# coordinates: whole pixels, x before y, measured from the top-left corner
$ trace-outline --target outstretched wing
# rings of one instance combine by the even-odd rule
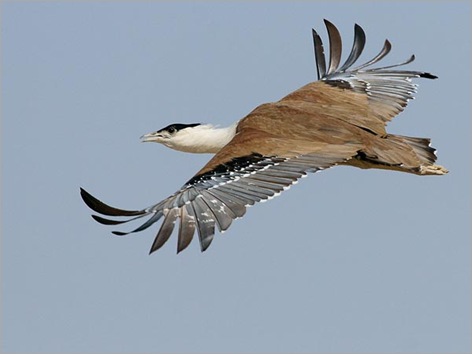
[[[242,134],[236,136],[234,140],[213,157],[207,165],[178,191],[159,203],[142,210],[124,210],[108,206],[81,188],[81,195],[85,203],[94,211],[104,216],[127,217],[127,220],[114,220],[95,215],[91,215],[95,220],[105,225],[117,225],[148,216],[149,220],[130,232],[113,231],[117,235],[124,235],[145,230],[163,217],[163,221],[149,253],[154,252],[164,245],[171,235],[178,220],[179,224],[177,253],[183,250],[190,244],[196,229],[199,237],[201,250],[205,251],[213,240],[216,226],[221,233],[229,228],[233,220],[244,215],[247,207],[275,197],[295,183],[309,172],[315,172],[345,161],[355,155],[357,147],[353,145],[338,145],[320,144],[318,151],[303,155],[288,155],[282,156],[262,154],[255,152],[248,153],[243,151],[238,155],[238,139],[246,139],[247,135]],[[223,163],[216,163],[226,156],[238,156],[228,159]]]
[[[359,126],[380,135],[385,134],[385,124],[405,108],[409,100],[413,99],[418,85],[413,84],[411,79],[419,77],[433,79],[438,77],[426,72],[399,69],[399,67],[410,63],[415,59],[414,55],[404,62],[393,65],[375,68],[370,68],[388,54],[392,47],[390,42],[386,40],[382,49],[374,58],[356,67],[352,67],[362,54],[366,40],[365,31],[356,23],[354,30],[354,43],[346,61],[341,66],[342,42],[338,29],[330,22],[325,20],[329,41],[329,62],[327,66],[322,39],[313,28],[313,38],[317,72],[319,81],[307,85],[285,97],[282,101],[299,100],[317,103],[318,107],[322,107],[326,114],[332,113],[340,119]]]

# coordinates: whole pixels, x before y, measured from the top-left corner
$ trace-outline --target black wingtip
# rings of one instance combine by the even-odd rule
[[[214,234],[210,234],[212,235],[207,235],[206,237],[202,238],[200,238],[200,244],[201,252],[205,252],[208,248],[212,242],[214,237]]]
[[[116,225],[125,223],[129,221],[130,220],[123,220],[125,221],[119,220],[112,220],[101,217],[97,215],[92,214],[91,217],[96,221],[101,224],[106,225]]]
[[[157,240],[157,236],[153,243],[150,249],[149,254],[150,255],[155,252],[159,250],[163,245],[165,243],[159,243],[158,245]]]
[[[323,21],[326,27],[327,26],[334,26],[333,23],[326,19],[323,19]]]
[[[149,251],[148,255],[152,255],[152,254],[160,249],[160,247],[156,247],[154,243],[153,244]]]
[[[326,65],[324,51],[323,43],[320,36],[314,28],[312,28],[312,35],[314,47],[315,61],[317,72],[318,81],[319,80],[326,75]]]
[[[353,65],[358,59],[362,53],[366,42],[366,36],[364,31],[360,25],[356,24],[354,26],[354,38],[353,43],[350,54],[342,66],[337,70],[341,72],[345,71]]]
[[[430,73],[424,72],[425,73],[421,73],[420,76],[420,77],[425,78],[432,79],[436,79],[439,77]]]
[[[84,189],[80,187],[80,193],[83,200],[86,205],[91,209],[100,214],[110,216],[134,216],[143,214],[143,211],[135,210],[127,210],[115,208],[108,205],[102,202],[93,196]]]
[[[113,234],[117,236],[124,236],[129,234],[128,232],[112,231],[112,235]]]

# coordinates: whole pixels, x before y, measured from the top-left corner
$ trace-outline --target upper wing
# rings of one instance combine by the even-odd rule
[[[342,48],[341,37],[336,27],[328,21],[324,20],[328,32],[330,53],[328,66],[326,63],[323,44],[321,38],[315,30],[313,30],[314,49],[319,81],[307,85],[285,97],[281,102],[295,100],[316,103],[318,107],[335,115],[340,119],[351,123],[381,135],[385,134],[385,124],[403,110],[416,91],[418,85],[412,84],[411,79],[420,77],[433,79],[438,77],[426,72],[397,69],[415,60],[414,56],[399,64],[375,68],[369,68],[385,57],[391,50],[391,44],[387,39],[378,55],[363,64],[356,67],[352,67],[361,55],[366,41],[365,33],[359,25],[355,24],[354,42],[350,54],[344,63],[340,67]]]
[[[251,132],[247,134],[239,134],[224,148],[198,173],[178,191],[159,203],[142,210],[124,210],[111,207],[98,200],[81,188],[81,194],[84,201],[91,209],[105,216],[129,217],[127,220],[118,221],[92,215],[95,220],[103,224],[112,225],[120,224],[146,216],[150,216],[146,222],[130,232],[112,232],[117,235],[123,235],[144,230],[163,217],[164,219],[151,248],[150,254],[164,245],[171,235],[176,223],[179,219],[178,245],[177,252],[183,251],[190,243],[196,229],[198,233],[202,252],[206,250],[214,237],[215,225],[222,232],[229,228],[233,220],[244,215],[248,206],[275,197],[309,172],[315,172],[347,160],[357,153],[356,145],[333,145],[322,143],[315,147],[313,152],[302,155],[287,154],[283,155],[270,154],[270,149],[263,154],[239,148],[241,140],[252,139]],[[267,140],[253,141],[252,146],[264,145]],[[279,142],[283,145],[290,143],[285,140]],[[226,156],[238,156],[230,159]],[[226,161],[218,164],[217,161]]]

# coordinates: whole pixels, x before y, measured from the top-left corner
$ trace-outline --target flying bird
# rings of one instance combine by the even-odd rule
[[[149,216],[146,222],[129,232],[113,231],[114,235],[124,235],[144,230],[164,218],[150,250],[150,254],[162,247],[169,239],[178,221],[177,253],[187,248],[197,230],[202,253],[213,241],[216,227],[221,232],[227,230],[235,219],[243,217],[247,207],[275,197],[308,174],[339,165],[400,171],[420,175],[443,175],[449,171],[436,164],[435,148],[430,147],[430,139],[389,134],[385,131],[386,124],[406,107],[417,90],[411,79],[420,78],[434,79],[438,77],[426,72],[406,70],[399,68],[414,61],[414,55],[400,64],[371,68],[390,52],[392,45],[387,39],[380,52],[372,59],[353,68],[363,50],[366,39],[365,33],[359,25],[355,24],[353,46],[345,62],[340,66],[342,44],[339,32],[331,22],[325,20],[329,41],[329,63],[326,62],[322,40],[316,31],[312,30],[318,81],[311,82],[275,102],[260,105],[246,116],[229,127],[219,128],[206,124],[173,124],[141,137],[143,142],[156,142],[176,150],[193,153],[213,153],[211,160],[176,192],[162,201],[141,210],[125,210],[112,207],[100,201],[81,188],[81,196],[89,208],[104,216],[92,215],[95,220],[106,225],[116,225]],[[103,217],[123,217],[118,220]]]

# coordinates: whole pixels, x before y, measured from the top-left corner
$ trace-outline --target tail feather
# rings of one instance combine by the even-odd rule
[[[447,169],[441,166],[434,164],[437,158],[435,151],[437,150],[430,146],[430,139],[426,138],[410,137],[390,134],[382,137],[377,137],[368,144],[368,147],[358,153],[355,160],[351,160],[348,164],[363,168],[372,168],[394,170],[421,175],[442,175],[448,173]]]
[[[399,139],[408,145],[413,151],[413,152],[420,161],[420,165],[414,169],[414,173],[421,175],[443,175],[449,172],[447,169],[439,165],[434,164],[437,159],[436,153],[436,149],[430,146],[431,139],[427,138],[423,138],[411,137],[395,135],[388,136],[395,139]]]
[[[435,153],[436,149],[430,146],[431,140],[428,138],[424,138],[412,137],[396,135],[388,135],[387,139],[391,141],[394,140],[398,141],[401,143],[406,143],[409,147],[413,149],[413,151],[416,155],[416,157],[420,160],[422,164],[428,165],[433,164],[438,159]]]

